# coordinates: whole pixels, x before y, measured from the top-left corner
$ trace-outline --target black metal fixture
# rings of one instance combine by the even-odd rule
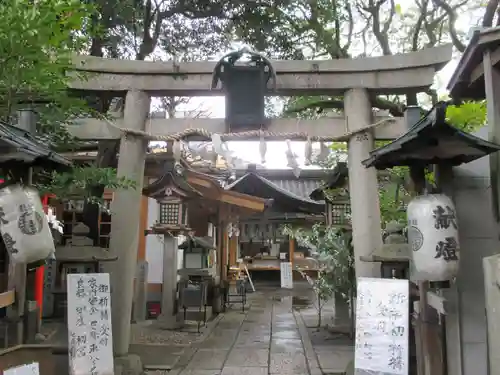
[[[232,130],[254,130],[264,128],[268,121],[265,116],[265,94],[276,89],[276,74],[274,69],[270,60],[263,56],[246,48],[243,48],[238,51],[232,52],[221,58],[215,67],[212,78],[212,89],[216,89],[220,80],[225,96],[226,125]]]
[[[156,234],[182,234],[191,230],[188,224],[188,201],[193,198],[201,197],[202,195],[186,181],[185,177],[180,174],[173,160],[165,162],[163,174],[160,178],[143,188],[142,194],[155,199],[159,204],[159,213],[157,222],[152,226],[154,227],[145,234],[152,232]]]

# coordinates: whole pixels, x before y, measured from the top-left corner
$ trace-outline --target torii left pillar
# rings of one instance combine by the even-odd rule
[[[374,137],[371,131],[355,133],[348,141],[348,156],[349,190],[351,209],[352,229],[356,277],[380,277],[380,269],[378,265],[361,261],[361,256],[369,256],[377,249],[382,248],[381,223],[381,218],[379,202],[377,174],[375,168],[365,168],[361,162],[367,158],[374,147]],[[368,92],[364,89],[357,88],[346,91],[344,98],[344,110],[348,131],[353,132],[372,123],[372,108]]]
[[[137,252],[139,240],[140,215],[146,153],[148,143],[146,139],[128,134],[123,134],[120,143],[117,176],[126,178],[136,182],[136,187],[127,189],[116,189],[111,206],[112,218],[110,245],[110,252],[118,258],[111,267],[112,316],[113,346],[117,367],[123,367],[122,371],[137,372],[133,362],[138,358],[127,358],[129,347],[132,306],[134,291],[134,277],[136,273]],[[124,114],[125,127],[134,130],[144,131],[150,107],[150,96],[144,91],[129,91],[126,96]]]

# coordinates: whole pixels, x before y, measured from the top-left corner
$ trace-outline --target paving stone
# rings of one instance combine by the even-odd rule
[[[297,326],[296,321],[294,320],[292,321],[279,321],[274,324],[273,325],[272,327],[273,331],[284,330],[291,330],[298,329]]]
[[[219,375],[221,374],[221,370],[193,370],[187,369],[183,371],[178,375]]]
[[[228,350],[218,349],[199,349],[194,355],[190,362],[187,366],[187,369],[194,370],[221,370],[228,353]]]
[[[271,332],[271,326],[270,322],[266,324],[267,323],[260,323],[258,322],[252,323],[245,321],[242,325],[240,331],[241,332],[264,332],[268,334]]]
[[[224,349],[229,350],[234,345],[235,341],[235,337],[231,336],[227,336],[229,337],[210,337],[203,342],[199,347],[201,348],[199,349]]]
[[[270,363],[269,370],[270,374],[308,374],[308,371],[305,357],[303,354],[295,353],[271,353],[270,358]]]
[[[298,352],[303,353],[304,349],[303,348],[302,341],[299,339],[278,339],[280,338],[274,339],[274,337],[271,341],[271,353],[294,353]]]
[[[237,329],[231,328],[226,328],[216,327],[209,336],[209,338],[212,337],[221,337],[225,338],[230,336],[235,338],[237,336],[239,327],[235,328]]]
[[[344,372],[347,366],[354,358],[354,348],[350,346],[324,346],[315,348],[319,363],[320,366],[323,370],[328,369],[328,372],[332,373],[339,372]]]
[[[269,349],[270,347],[270,338],[269,336],[267,337],[252,337],[245,339],[239,339],[234,345],[235,348],[240,348],[265,349]]]
[[[268,375],[268,368],[266,367],[224,367],[222,371],[221,375]]]
[[[298,339],[302,339],[298,330],[285,330],[275,331],[273,330],[272,336],[273,340],[274,338],[278,339],[291,339],[289,340]]]
[[[266,349],[235,348],[231,350],[226,362],[224,366],[231,367],[235,367],[239,366],[244,367],[263,367],[268,366],[269,352],[270,350]]]

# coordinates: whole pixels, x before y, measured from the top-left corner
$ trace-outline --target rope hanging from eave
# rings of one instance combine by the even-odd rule
[[[396,122],[396,118],[386,118],[353,131],[349,132],[337,137],[325,136],[309,136],[304,132],[272,132],[264,130],[256,130],[233,133],[227,133],[219,134],[222,141],[229,141],[248,140],[252,138],[258,139],[261,138],[267,139],[271,138],[278,139],[294,139],[309,140],[313,142],[335,142],[346,141],[353,136],[366,131],[371,130],[383,125]],[[141,137],[151,141],[179,141],[194,136],[202,137],[209,141],[211,140],[213,135],[216,134],[200,128],[187,129],[181,132],[175,133],[168,135],[154,135],[148,132],[125,128],[120,128],[108,121],[110,125],[118,129],[127,135],[131,135]]]

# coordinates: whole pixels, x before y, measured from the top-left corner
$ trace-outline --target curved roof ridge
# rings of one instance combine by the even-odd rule
[[[261,176],[254,172],[249,172],[224,188],[225,190],[230,190],[237,185],[243,181],[251,176],[253,176],[257,178],[263,183],[282,194],[294,199],[311,204],[319,206],[324,206],[324,203],[316,201],[303,197],[299,196],[292,192],[286,190],[269,180]]]

